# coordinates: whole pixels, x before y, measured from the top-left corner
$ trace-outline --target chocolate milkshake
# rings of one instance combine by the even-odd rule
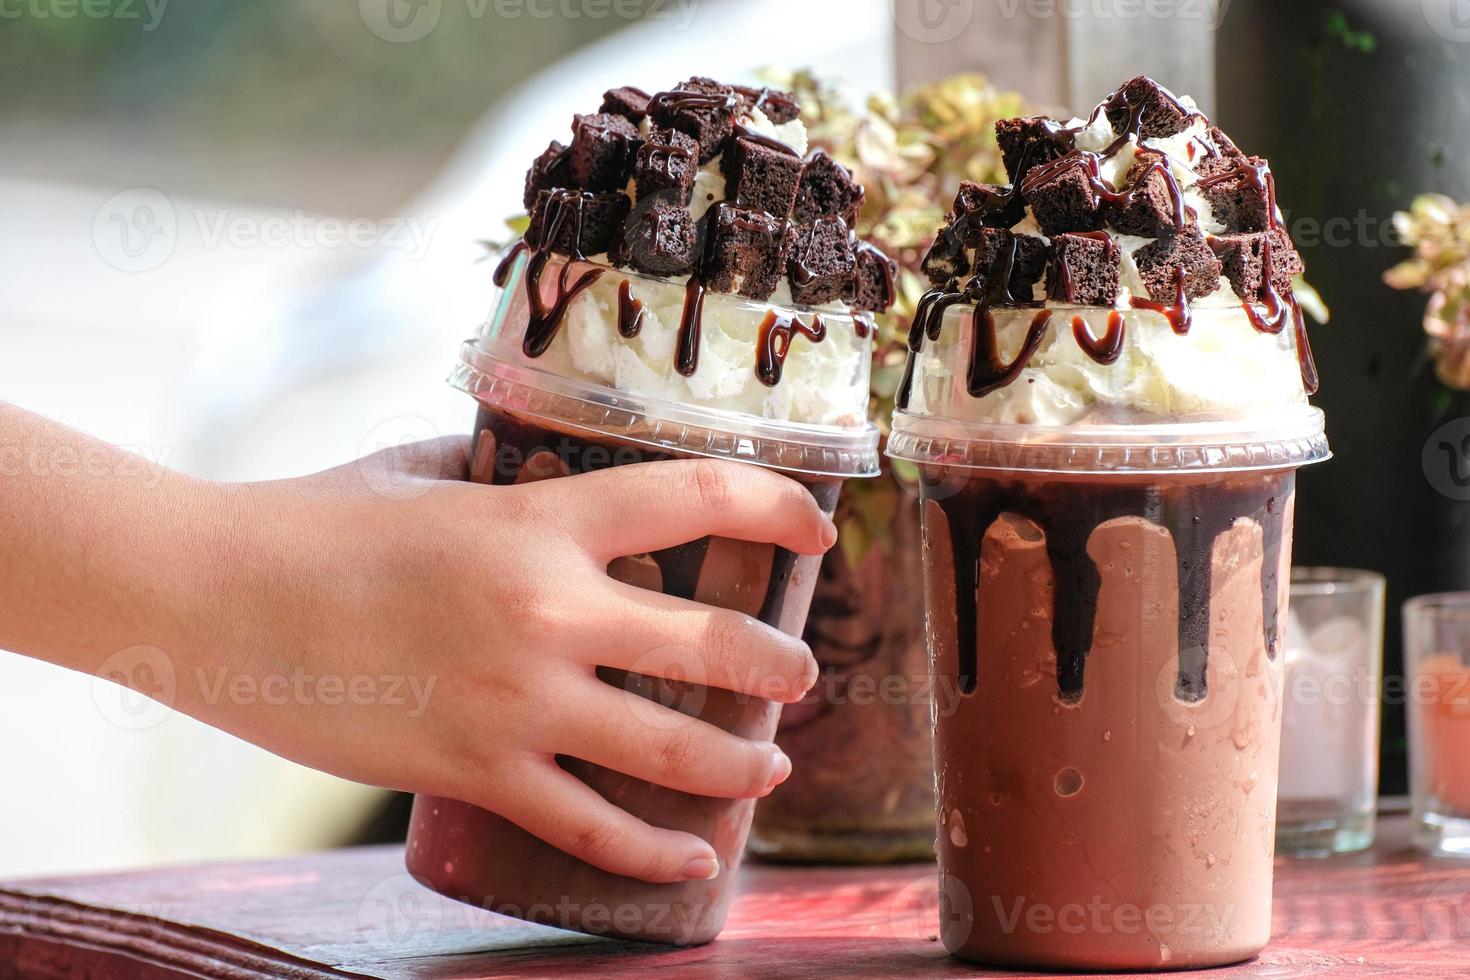
[[[1007,966],[1126,970],[1206,966],[1248,959],[1268,942],[1282,679],[1280,630],[1285,623],[1295,468],[1326,457],[1321,415],[1305,401],[1317,383],[1290,277],[1302,267],[1281,224],[1268,165],[1244,154],[1189,103],[1143,77],[1123,85],[1085,120],[1007,119],[996,127],[1013,185],[964,185],[926,266],[936,287],[919,304],[889,454],[920,464],[927,624],[934,687],[960,691],[951,709],[936,712],[941,939],[956,956]]]
[[[470,478],[491,485],[522,483],[654,460],[715,456],[774,468],[800,481],[830,516],[844,479],[877,473],[877,432],[866,418],[872,325],[865,313],[891,303],[893,264],[851,232],[861,191],[846,170],[823,155],[805,156],[805,134],[790,96],[696,78],[652,97],[629,87],[606,92],[601,113],[576,117],[570,147],[553,142],[527,175],[531,228],[495,273],[502,300],[479,338],[467,343],[452,381],[480,401]],[[410,873],[445,895],[528,920],[584,932],[683,945],[709,941],[724,925],[755,802],[707,798],[674,791],[569,757],[557,762],[605,798],[652,825],[694,833],[713,845],[721,865],[715,880],[656,885],[602,871],[552,847],[503,818],[464,803],[421,795],[415,803],[406,857]],[[623,556],[609,565],[610,576],[644,588],[745,613],[792,635],[801,635],[820,561],[765,543],[706,538],[650,554]],[[696,684],[600,667],[600,679],[755,741],[775,737],[780,704]]]

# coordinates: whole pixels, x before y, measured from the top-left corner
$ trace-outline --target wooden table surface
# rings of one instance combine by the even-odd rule
[[[0,884],[0,978],[210,977],[221,978],[358,976],[458,980],[462,978],[598,976],[760,978],[1023,976],[971,967],[947,957],[937,942],[934,870],[925,864],[866,869],[787,868],[751,865],[742,870],[742,890],[723,936],[706,947],[677,950],[597,939],[519,922],[444,900],[416,885],[403,871],[400,847],[336,851],[306,858]],[[1470,978],[1470,862],[1427,859],[1407,848],[1405,817],[1384,820],[1378,845],[1371,853],[1325,860],[1278,860],[1274,940],[1262,957],[1240,966],[1175,976]]]

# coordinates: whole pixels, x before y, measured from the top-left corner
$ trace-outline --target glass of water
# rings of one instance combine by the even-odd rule
[[[1408,676],[1410,770],[1415,840],[1424,849],[1438,854],[1470,857],[1470,592],[1425,595],[1408,600],[1403,607],[1405,660]]]
[[[1368,848],[1374,840],[1378,775],[1385,580],[1375,572],[1337,568],[1293,568],[1290,590],[1289,618],[1285,641],[1283,724],[1276,841],[1279,853],[1297,856],[1323,856]]]

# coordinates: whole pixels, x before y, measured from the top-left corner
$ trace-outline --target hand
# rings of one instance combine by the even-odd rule
[[[711,845],[689,834],[650,826],[613,805],[555,763],[564,754],[688,793],[731,798],[763,796],[790,775],[790,762],[773,743],[749,741],[599,681],[596,666],[688,679],[689,662],[677,652],[693,649],[710,685],[790,703],[798,700],[817,680],[817,665],[805,644],[748,616],[625,585],[605,573],[610,560],[714,535],[772,543],[803,554],[820,554],[835,542],[836,529],[800,484],[756,467],[713,461],[650,462],[521,486],[490,487],[464,483],[466,442],[442,440],[399,449],[309,478],[225,488],[234,544],[198,647],[216,675],[244,675],[259,690],[264,679],[306,675],[344,690],[370,684],[381,697],[398,676],[397,703],[332,703],[322,696],[294,697],[287,705],[203,697],[181,682],[179,707],[284,756],[357,781],[459,799],[499,813],[544,840],[608,871],[660,883],[712,877],[718,867]]]

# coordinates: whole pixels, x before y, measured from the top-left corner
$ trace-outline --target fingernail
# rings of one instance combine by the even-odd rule
[[[684,880],[711,880],[718,876],[719,870],[719,865],[717,860],[713,858],[698,858],[689,862],[684,870]]]
[[[772,790],[786,780],[792,772],[792,764],[790,758],[778,747],[773,747],[773,765],[768,787],[768,792]]]
[[[817,684],[821,677],[820,666],[809,650],[808,666],[804,673],[797,699],[799,701],[804,699]]]
[[[838,538],[838,531],[836,525],[831,519],[824,516],[824,523],[822,533],[822,541],[824,549],[830,549],[836,542]]]

